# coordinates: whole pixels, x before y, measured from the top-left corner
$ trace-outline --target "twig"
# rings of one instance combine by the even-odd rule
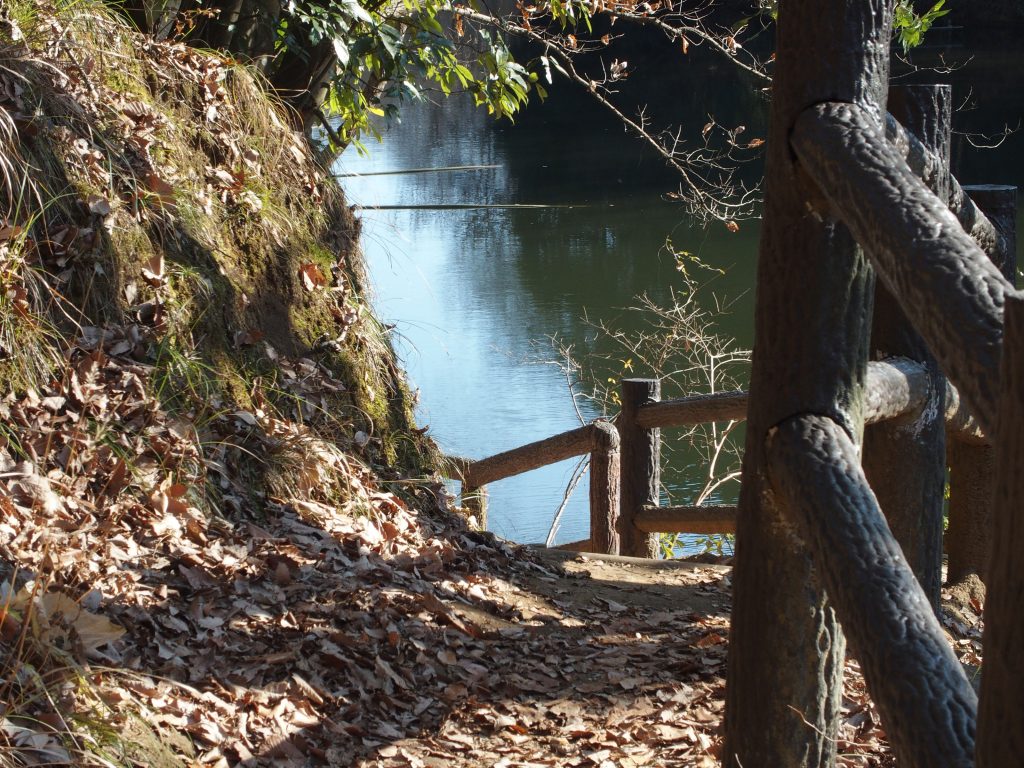
[[[589,455],[584,455],[575,468],[571,479],[564,493],[562,502],[556,511],[545,542],[545,548],[552,548],[554,541],[563,514],[571,497],[583,476],[589,467],[590,459]]]

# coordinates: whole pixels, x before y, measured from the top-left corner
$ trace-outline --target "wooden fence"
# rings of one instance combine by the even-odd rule
[[[619,550],[617,523],[619,515],[620,461],[620,438],[614,426],[606,422],[595,422],[588,425],[504,452],[479,461],[455,459],[453,463],[462,485],[463,502],[481,522],[486,520],[486,484],[504,479],[584,454],[590,454],[590,536],[587,547],[594,546],[592,551],[615,553]]]
[[[1024,298],[1012,280],[1014,192],[1000,187],[965,191],[948,172],[949,93],[938,87],[888,98],[899,118],[886,112],[893,5],[890,0],[788,0],[779,10],[766,170],[766,201],[758,265],[755,347],[749,392],[661,401],[657,381],[624,380],[616,432],[597,424],[463,467],[470,488],[555,460],[590,451],[604,462],[592,489],[592,548],[609,551],[631,554],[652,554],[652,531],[737,530],[722,762],[730,768],[835,765],[841,702],[847,636],[901,767],[1000,768],[1024,765],[1024,517]],[[747,418],[742,487],[738,509],[658,507],[659,429],[700,421]],[[936,617],[945,436],[953,473],[950,529],[973,531],[983,539],[970,557],[988,581],[980,704]],[[613,455],[621,466],[616,520]]]
[[[654,558],[656,549],[649,536],[660,533],[735,534],[737,509],[734,505],[659,506],[660,468],[660,429],[745,419],[749,393],[743,390],[659,400],[659,381],[651,379],[626,379],[621,382],[622,411],[613,424],[602,420],[477,461],[453,457],[454,474],[462,483],[462,503],[481,520],[485,519],[488,484],[578,456],[590,454],[590,538],[564,545],[575,550]],[[867,425],[889,421],[902,422],[920,412],[929,401],[928,374],[921,363],[900,357],[868,364],[864,421]],[[974,448],[990,448],[990,441],[965,407],[955,387],[945,381],[945,425],[949,439]],[[984,521],[975,521],[974,509],[988,510],[989,500],[972,498],[959,510],[966,519],[957,524],[974,527]]]
[[[900,766],[996,767],[1024,764],[1024,645],[1024,572],[1012,553],[1024,551],[1019,505],[1024,498],[1024,447],[1020,435],[1024,406],[1024,300],[993,260],[1001,235],[985,216],[967,216],[973,205],[951,184],[942,146],[913,146],[888,135],[886,112],[893,4],[888,0],[792,0],[780,5],[766,168],[766,201],[758,268],[755,342],[734,570],[723,759],[726,766],[835,764],[847,636]],[[889,490],[870,483],[861,462],[868,360],[877,349],[873,321],[876,282],[892,299],[894,334],[928,354],[917,362],[948,377],[973,419],[996,446],[994,543],[988,569],[981,704],[944,635],[931,599],[878,504]],[[927,409],[915,426],[926,429],[926,417],[944,409]],[[904,468],[905,478],[915,478],[923,464]]]

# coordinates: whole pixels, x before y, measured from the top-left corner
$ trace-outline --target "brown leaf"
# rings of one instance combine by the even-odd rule
[[[695,644],[696,647],[701,648],[705,648],[726,642],[726,638],[720,634],[712,632],[699,639]]]
[[[319,266],[313,263],[308,262],[301,265],[299,271],[304,286],[307,291],[313,291],[315,288],[327,285],[328,281],[319,267]]]
[[[234,342],[236,348],[250,346],[259,342],[264,338],[264,333],[262,330],[253,328],[245,331],[239,331],[235,333]]]
[[[102,490],[102,494],[111,498],[116,496],[127,486],[127,465],[124,458],[119,457],[107,481]]]
[[[162,178],[155,171],[149,173],[145,178],[146,189],[155,196],[161,205],[167,208],[172,209],[176,208],[176,204],[174,192],[174,187]]]
[[[142,268],[141,272],[144,279],[153,287],[158,287],[162,285],[165,279],[164,266],[164,258],[162,253],[158,253],[150,258],[148,265]]]
[[[42,610],[46,619],[47,633],[60,633],[60,624],[73,627],[77,640],[86,653],[93,653],[101,646],[114,642],[124,634],[125,630],[113,623],[103,616],[86,611],[72,598],[62,592],[46,592],[37,599],[37,604]],[[63,622],[55,623],[58,616],[63,618]]]

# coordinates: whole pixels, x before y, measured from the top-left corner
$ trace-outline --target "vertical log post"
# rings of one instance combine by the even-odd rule
[[[856,445],[861,441],[874,274],[846,227],[833,216],[821,193],[799,165],[788,141],[797,117],[813,104],[831,100],[851,102],[876,115],[881,127],[888,77],[892,5],[888,0],[819,3],[814,0],[789,0],[780,4],[776,38],[776,62],[766,160],[766,198],[758,263],[754,350],[743,472],[738,513],[722,763],[728,768],[781,765],[787,768],[827,768],[835,763],[845,647],[843,634],[805,545],[768,478],[766,442],[774,427],[796,415],[811,413],[831,419]]]
[[[1024,518],[1021,514],[1021,503],[1024,498],[1024,299],[1007,296],[1004,318],[1004,339],[1001,378],[1002,389],[998,413],[998,433],[995,437],[996,457],[996,480],[993,514],[993,547],[989,564],[987,599],[985,608],[984,659],[979,705],[976,768],[1000,768],[1024,765],[1024,730],[1020,726],[1024,710],[1024,609],[1024,571],[1020,558],[1024,548]]]
[[[949,524],[946,534],[946,550],[948,554],[947,584],[956,602],[967,604],[972,600],[984,602],[987,565],[992,546],[992,511],[995,476],[994,445],[971,445],[951,439],[947,447],[950,478]],[[1016,267],[1016,214],[1017,192],[1014,186],[983,185],[963,189],[994,225],[999,235],[999,241],[992,256],[1006,277],[1015,284]]]
[[[945,378],[923,340],[908,321],[897,300],[883,285],[877,283],[871,337],[871,358],[881,360],[895,356],[905,357],[922,363],[927,373],[928,395],[923,407],[908,420],[884,422],[867,428],[864,435],[863,464],[866,475],[896,539],[936,613],[940,610],[944,493],[946,465],[944,415]],[[941,160],[932,177],[923,179],[941,200],[948,201],[950,188],[949,158],[951,130],[951,90],[949,85],[910,85],[889,88],[888,111]]]
[[[595,446],[590,455],[590,540],[592,552],[608,554],[619,554],[620,548],[618,525],[619,518],[620,470],[620,442],[618,432],[614,426],[606,422],[595,422],[592,426],[594,430]]]
[[[468,479],[463,479],[461,495],[464,506],[476,520],[478,526],[480,530],[486,530],[487,526],[487,506],[488,496],[486,486],[477,487],[472,485]]]
[[[626,379],[621,382],[621,408],[617,423],[620,441],[621,469],[619,521],[618,525],[620,553],[626,556],[654,558],[657,554],[657,536],[639,530],[635,524],[635,517],[644,506],[657,506],[659,502],[660,468],[660,429],[644,429],[636,423],[637,410],[643,405],[660,399],[660,381],[645,379]]]

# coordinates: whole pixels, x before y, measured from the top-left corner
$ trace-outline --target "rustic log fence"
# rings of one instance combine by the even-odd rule
[[[834,765],[847,634],[900,766],[994,767],[1024,764],[1024,667],[1019,658],[1024,635],[1024,570],[1020,564],[1024,397],[1024,314],[1021,295],[993,259],[1005,237],[952,183],[948,200],[938,179],[920,173],[923,167],[941,175],[945,159],[921,143],[903,141],[884,119],[893,5],[887,0],[823,3],[795,0],[780,6],[766,176],[766,203],[758,270],[755,348],[742,489],[738,513],[723,760],[726,765]],[[941,630],[932,602],[890,528],[861,463],[875,277],[911,330],[951,382],[973,420],[995,443],[994,543],[990,561],[979,716],[978,699]]]
[[[598,424],[464,467],[469,488],[555,460],[589,451],[622,461],[616,520],[612,471],[603,473],[597,492],[606,510],[592,528],[591,548],[615,552],[615,535],[623,554],[653,554],[654,531],[736,529],[723,762],[727,767],[835,765],[847,634],[899,765],[911,768],[1002,768],[1024,764],[1024,564],[1024,301],[1013,280],[1013,192],[1002,188],[964,190],[949,174],[942,125],[949,94],[938,88],[892,99],[925,141],[885,112],[893,6],[890,0],[837,1],[790,0],[779,8],[769,136],[750,397],[740,392],[661,401],[657,380],[624,380],[617,432]],[[992,527],[969,557],[988,580],[980,703],[936,617],[935,454],[944,434],[950,440],[954,482],[951,526]],[[748,420],[739,507],[658,507],[660,429],[734,417]],[[929,474],[926,503],[890,524],[880,502],[902,504],[886,467],[861,467],[863,429],[881,422],[929,432],[931,439],[903,444],[915,457],[909,471]],[[882,290],[882,319],[873,320],[883,351],[916,358],[871,362],[875,277]],[[957,503],[958,480],[973,473],[981,475],[970,504]],[[882,430],[881,438],[904,440],[898,430]],[[919,107],[928,100],[936,109],[925,115]],[[959,448],[978,449],[965,460]]]
[[[481,522],[486,519],[486,485],[504,479],[584,454],[590,454],[590,537],[585,547],[597,552],[617,553],[619,548],[616,525],[619,515],[620,463],[620,444],[619,435],[613,424],[599,421],[477,461],[458,459],[454,461],[455,474],[461,480],[463,503]]]
[[[486,519],[487,485],[577,456],[590,454],[590,538],[563,546],[570,549],[638,557],[656,557],[656,533],[735,534],[737,510],[735,505],[660,506],[660,429],[684,428],[703,423],[746,419],[749,392],[741,390],[660,400],[660,383],[653,379],[628,379],[621,381],[622,410],[614,423],[599,421],[477,461],[453,457],[453,475],[462,482],[462,504],[481,522]],[[926,407],[930,396],[930,372],[920,363],[901,357],[868,363],[864,413],[864,424],[903,423]],[[964,407],[956,388],[944,380],[944,421],[949,442],[990,450],[990,441]],[[988,496],[972,500],[964,524],[975,526],[974,510],[983,507],[988,516]]]

